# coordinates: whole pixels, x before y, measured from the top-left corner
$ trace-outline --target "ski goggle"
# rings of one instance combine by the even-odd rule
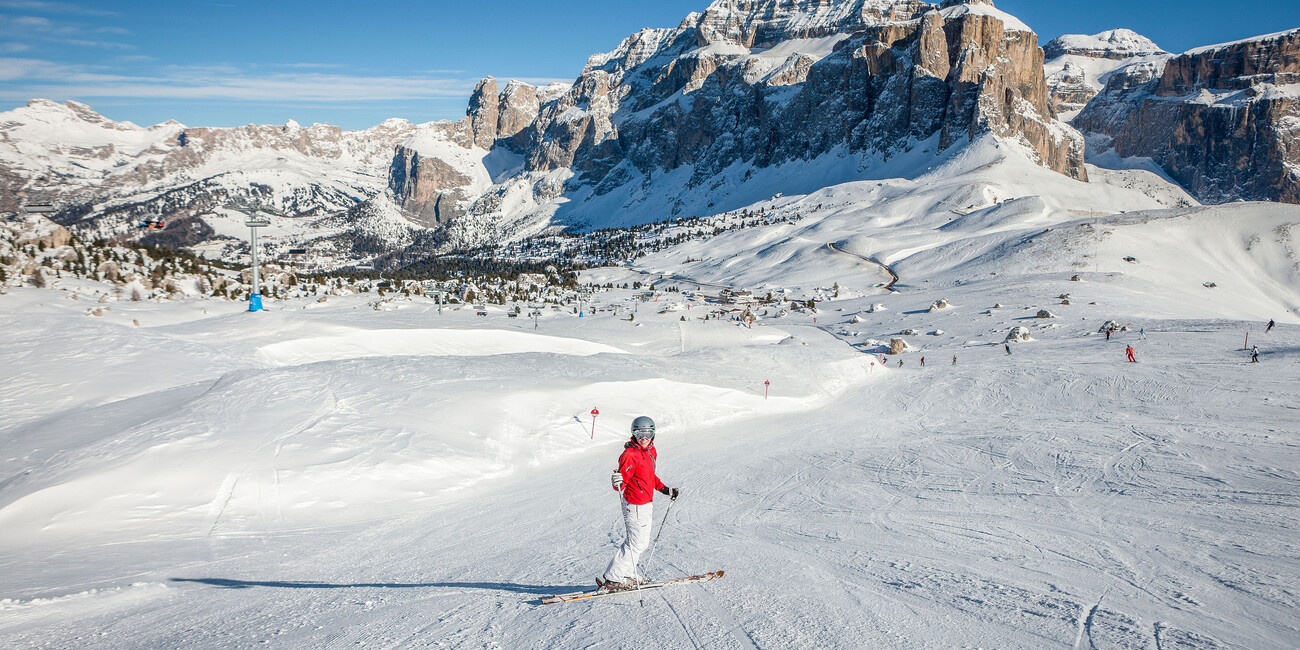
[[[653,439],[655,436],[655,429],[652,427],[642,427],[640,428],[633,429],[633,436],[636,438],[647,439]]]

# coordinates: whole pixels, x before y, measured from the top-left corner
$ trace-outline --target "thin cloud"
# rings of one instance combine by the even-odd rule
[[[135,45],[124,43],[105,41],[94,41],[78,39],[61,39],[59,42],[64,44],[85,47],[92,47],[104,49],[133,50],[138,49]]]
[[[41,0],[0,0],[0,9],[23,11],[31,11],[49,13],[72,14],[94,16],[110,16],[119,15],[115,12],[92,8],[70,3],[45,1]]]
[[[249,102],[313,102],[328,103],[393,101],[444,98],[464,98],[471,92],[477,79],[421,76],[366,76],[318,73],[287,73],[251,76],[227,66],[171,67],[156,76],[137,76],[105,74],[94,69],[42,60],[0,57],[0,81],[8,82],[0,92],[0,100],[23,101],[32,97],[64,97],[87,101],[93,98],[192,99],[225,100]]]
[[[9,32],[29,32],[36,30],[43,32],[47,32],[53,28],[53,21],[43,17],[33,16],[10,16],[0,15],[0,29]]]
[[[7,57],[0,57],[0,81],[9,81],[24,80],[38,84],[49,82],[108,84],[127,81],[130,77],[99,72],[94,69],[81,66],[72,66],[62,63],[38,59]]]
[[[116,36],[128,36],[132,34],[129,30],[117,27],[105,26],[92,27],[81,24],[28,15],[16,16],[0,15],[0,37],[27,44],[37,41],[66,45],[112,49],[135,49],[134,45],[104,39]]]
[[[295,69],[340,69],[348,66],[341,64],[315,63],[285,63],[283,64],[272,64],[272,66]]]

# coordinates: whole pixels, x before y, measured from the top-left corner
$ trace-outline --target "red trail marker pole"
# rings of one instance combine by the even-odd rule
[[[770,385],[770,381],[766,380],[765,381],[764,383],[765,387],[765,401],[768,397],[768,392]]]
[[[591,439],[595,440],[594,439],[594,434],[595,428],[596,418],[600,412],[595,408],[593,408],[590,413],[592,417],[592,422]]]

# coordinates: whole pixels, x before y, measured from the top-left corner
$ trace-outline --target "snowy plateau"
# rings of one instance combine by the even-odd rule
[[[680,192],[681,205],[765,217],[761,223],[682,240],[613,266],[585,269],[563,303],[453,303],[417,292],[290,295],[249,313],[245,303],[192,292],[132,301],[113,281],[51,269],[68,244],[50,221],[0,222],[0,550],[0,648],[1055,648],[1140,649],[1295,648],[1300,631],[1300,205],[1262,200],[1203,205],[1147,158],[1058,166],[1076,144],[1071,129],[1021,97],[1030,116],[1014,132],[930,130],[886,151],[849,139],[818,153],[722,167],[691,179],[709,160],[642,177],[629,150],[623,167],[634,186],[577,187],[582,219],[605,208],[611,226],[646,223],[665,192]],[[438,191],[384,177],[441,151],[474,158],[441,176],[521,209],[563,212],[573,167],[526,172],[532,183],[506,187],[497,180],[532,163],[506,145],[522,104],[544,113],[562,90],[485,86],[484,95],[514,99],[455,127],[388,121],[369,137],[343,137],[322,126],[195,136],[216,158],[175,158],[179,125],[31,131],[9,115],[0,155],[26,152],[18,186],[43,165],[83,180],[95,175],[71,160],[96,147],[104,205],[163,188],[175,172],[201,185],[167,200],[188,200],[255,180],[278,199],[340,206],[373,232],[417,232],[401,196],[438,224]],[[637,415],[657,421],[658,475],[682,497],[655,500],[655,545],[641,567],[650,580],[726,571],[717,581],[545,606],[541,597],[592,588],[625,534],[610,474]],[[763,44],[771,24],[727,22],[725,10],[759,3],[718,1],[686,22],[735,41],[691,56],[785,84],[844,49],[826,28],[872,10],[877,21],[908,2],[809,3],[826,11],[784,17],[803,39],[793,45]],[[999,21],[999,42],[1028,45],[1031,34],[987,3],[949,3],[909,29],[934,37],[944,21]],[[586,80],[622,72],[682,32],[645,30],[614,54],[593,56]],[[340,173],[311,156],[314,128],[363,172]],[[174,169],[145,165],[115,180],[117,155],[184,162]],[[293,138],[296,154],[268,157],[247,138]],[[78,105],[36,105],[34,114],[94,122]],[[139,205],[99,225],[126,226]],[[511,227],[544,230],[536,214]],[[587,105],[567,117],[600,122]]]

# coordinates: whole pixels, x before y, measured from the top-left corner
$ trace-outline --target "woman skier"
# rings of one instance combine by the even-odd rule
[[[674,500],[680,495],[680,489],[666,487],[654,472],[658,453],[654,447],[655,423],[648,416],[638,416],[631,424],[631,436],[618,460],[618,468],[612,475],[613,490],[621,492],[621,503],[626,532],[626,537],[601,577],[596,581],[600,591],[610,591],[635,588],[639,579],[637,567],[640,557],[650,542],[653,508],[653,491],[658,491]]]

